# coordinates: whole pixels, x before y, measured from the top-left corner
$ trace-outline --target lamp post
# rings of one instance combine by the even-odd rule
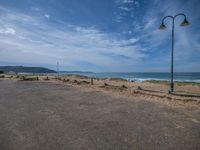
[[[59,76],[59,62],[57,62],[57,76]]]
[[[182,26],[188,26],[190,24],[187,20],[186,15],[182,13],[178,13],[180,14],[176,14],[175,16],[165,16],[162,20],[162,22],[159,28],[160,30],[164,30],[166,27],[164,23],[165,19],[170,18],[172,19],[172,45],[171,60],[171,75],[170,88],[169,93],[170,93],[174,92],[174,88],[173,75],[173,70],[174,66],[173,68],[174,54],[174,25],[175,19],[179,16],[183,16],[184,18],[183,22],[179,25]]]

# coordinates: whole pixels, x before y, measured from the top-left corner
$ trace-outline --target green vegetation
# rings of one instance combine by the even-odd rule
[[[5,78],[5,75],[0,75],[0,78]]]
[[[57,73],[53,70],[51,70],[47,68],[39,67],[31,67],[17,66],[0,66],[0,70],[4,71],[5,72],[14,71],[12,72],[21,73]]]
[[[64,76],[65,77],[73,77],[81,79],[88,79],[89,77],[82,75],[73,74],[69,74]]]
[[[191,85],[196,86],[200,86],[200,83],[195,82],[191,82],[179,81],[175,81],[175,85],[180,86]],[[148,80],[144,82],[152,83],[161,84],[168,85],[171,83],[169,81],[165,81],[155,80]]]
[[[22,76],[22,80],[27,81],[34,81],[39,80],[38,76]]]
[[[191,85],[196,86],[200,86],[200,83],[194,82],[175,82],[178,86]]]
[[[176,91],[176,92],[184,94],[198,94],[200,97],[200,91],[198,92],[185,91]]]
[[[161,84],[168,85],[170,83],[168,81],[154,80],[146,80],[148,81],[143,81],[146,82],[150,83]]]
[[[66,74],[68,75],[64,75],[64,77],[73,77],[81,79],[88,79],[92,78],[96,80],[104,80],[109,79],[111,81],[128,81],[126,79],[120,78],[102,78],[94,77],[90,77],[82,75],[72,74]]]
[[[103,86],[99,86],[100,88],[104,88],[112,90],[116,90],[123,91],[128,89],[128,87],[124,85],[121,86],[111,85],[107,83],[103,83],[105,84]]]
[[[109,78],[110,81],[128,81],[126,79],[120,78]]]

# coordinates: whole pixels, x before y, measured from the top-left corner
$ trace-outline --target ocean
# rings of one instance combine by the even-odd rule
[[[121,78],[126,79],[130,81],[140,82],[148,80],[163,80],[170,81],[170,73],[153,73],[147,72],[149,73],[63,73],[66,74],[75,74],[82,75],[90,77],[107,78]],[[200,83],[200,72],[196,72],[188,73],[190,72],[184,73],[185,72],[180,72],[178,73],[174,73],[174,81],[179,81],[192,82],[196,82]]]

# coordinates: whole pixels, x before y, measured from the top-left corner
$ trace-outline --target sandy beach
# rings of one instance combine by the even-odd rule
[[[53,76],[51,75],[47,76],[42,75],[34,76],[29,75],[24,77],[31,80],[38,80],[38,82],[48,82],[60,84],[65,85],[69,85],[77,88],[82,91],[99,91],[111,95],[109,96],[131,98],[137,97],[140,98],[144,98],[149,101],[152,101],[165,104],[171,106],[187,106],[191,107],[200,106],[200,83],[179,82],[175,83],[175,94],[168,94],[169,84],[164,81],[156,81],[134,82],[130,82],[124,79],[118,78],[92,78],[84,76],[78,75]],[[0,78],[3,80],[8,80],[23,81],[23,75],[14,76],[6,75],[5,78]]]

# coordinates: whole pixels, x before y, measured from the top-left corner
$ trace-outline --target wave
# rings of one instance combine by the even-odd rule
[[[89,77],[106,78],[120,78],[125,79],[129,81],[139,82],[143,82],[149,80],[166,81],[170,81],[170,74],[168,73],[76,73],[74,74],[83,75]],[[200,73],[175,73],[174,76],[175,77],[174,81],[185,82],[193,82],[200,83]],[[63,75],[65,74],[60,74]]]
[[[169,79],[165,79],[155,78],[124,78],[127,80],[131,82],[142,82],[150,80],[163,81],[171,81]],[[181,79],[176,79],[173,81],[182,82],[193,82],[200,83],[200,80],[195,80]]]

